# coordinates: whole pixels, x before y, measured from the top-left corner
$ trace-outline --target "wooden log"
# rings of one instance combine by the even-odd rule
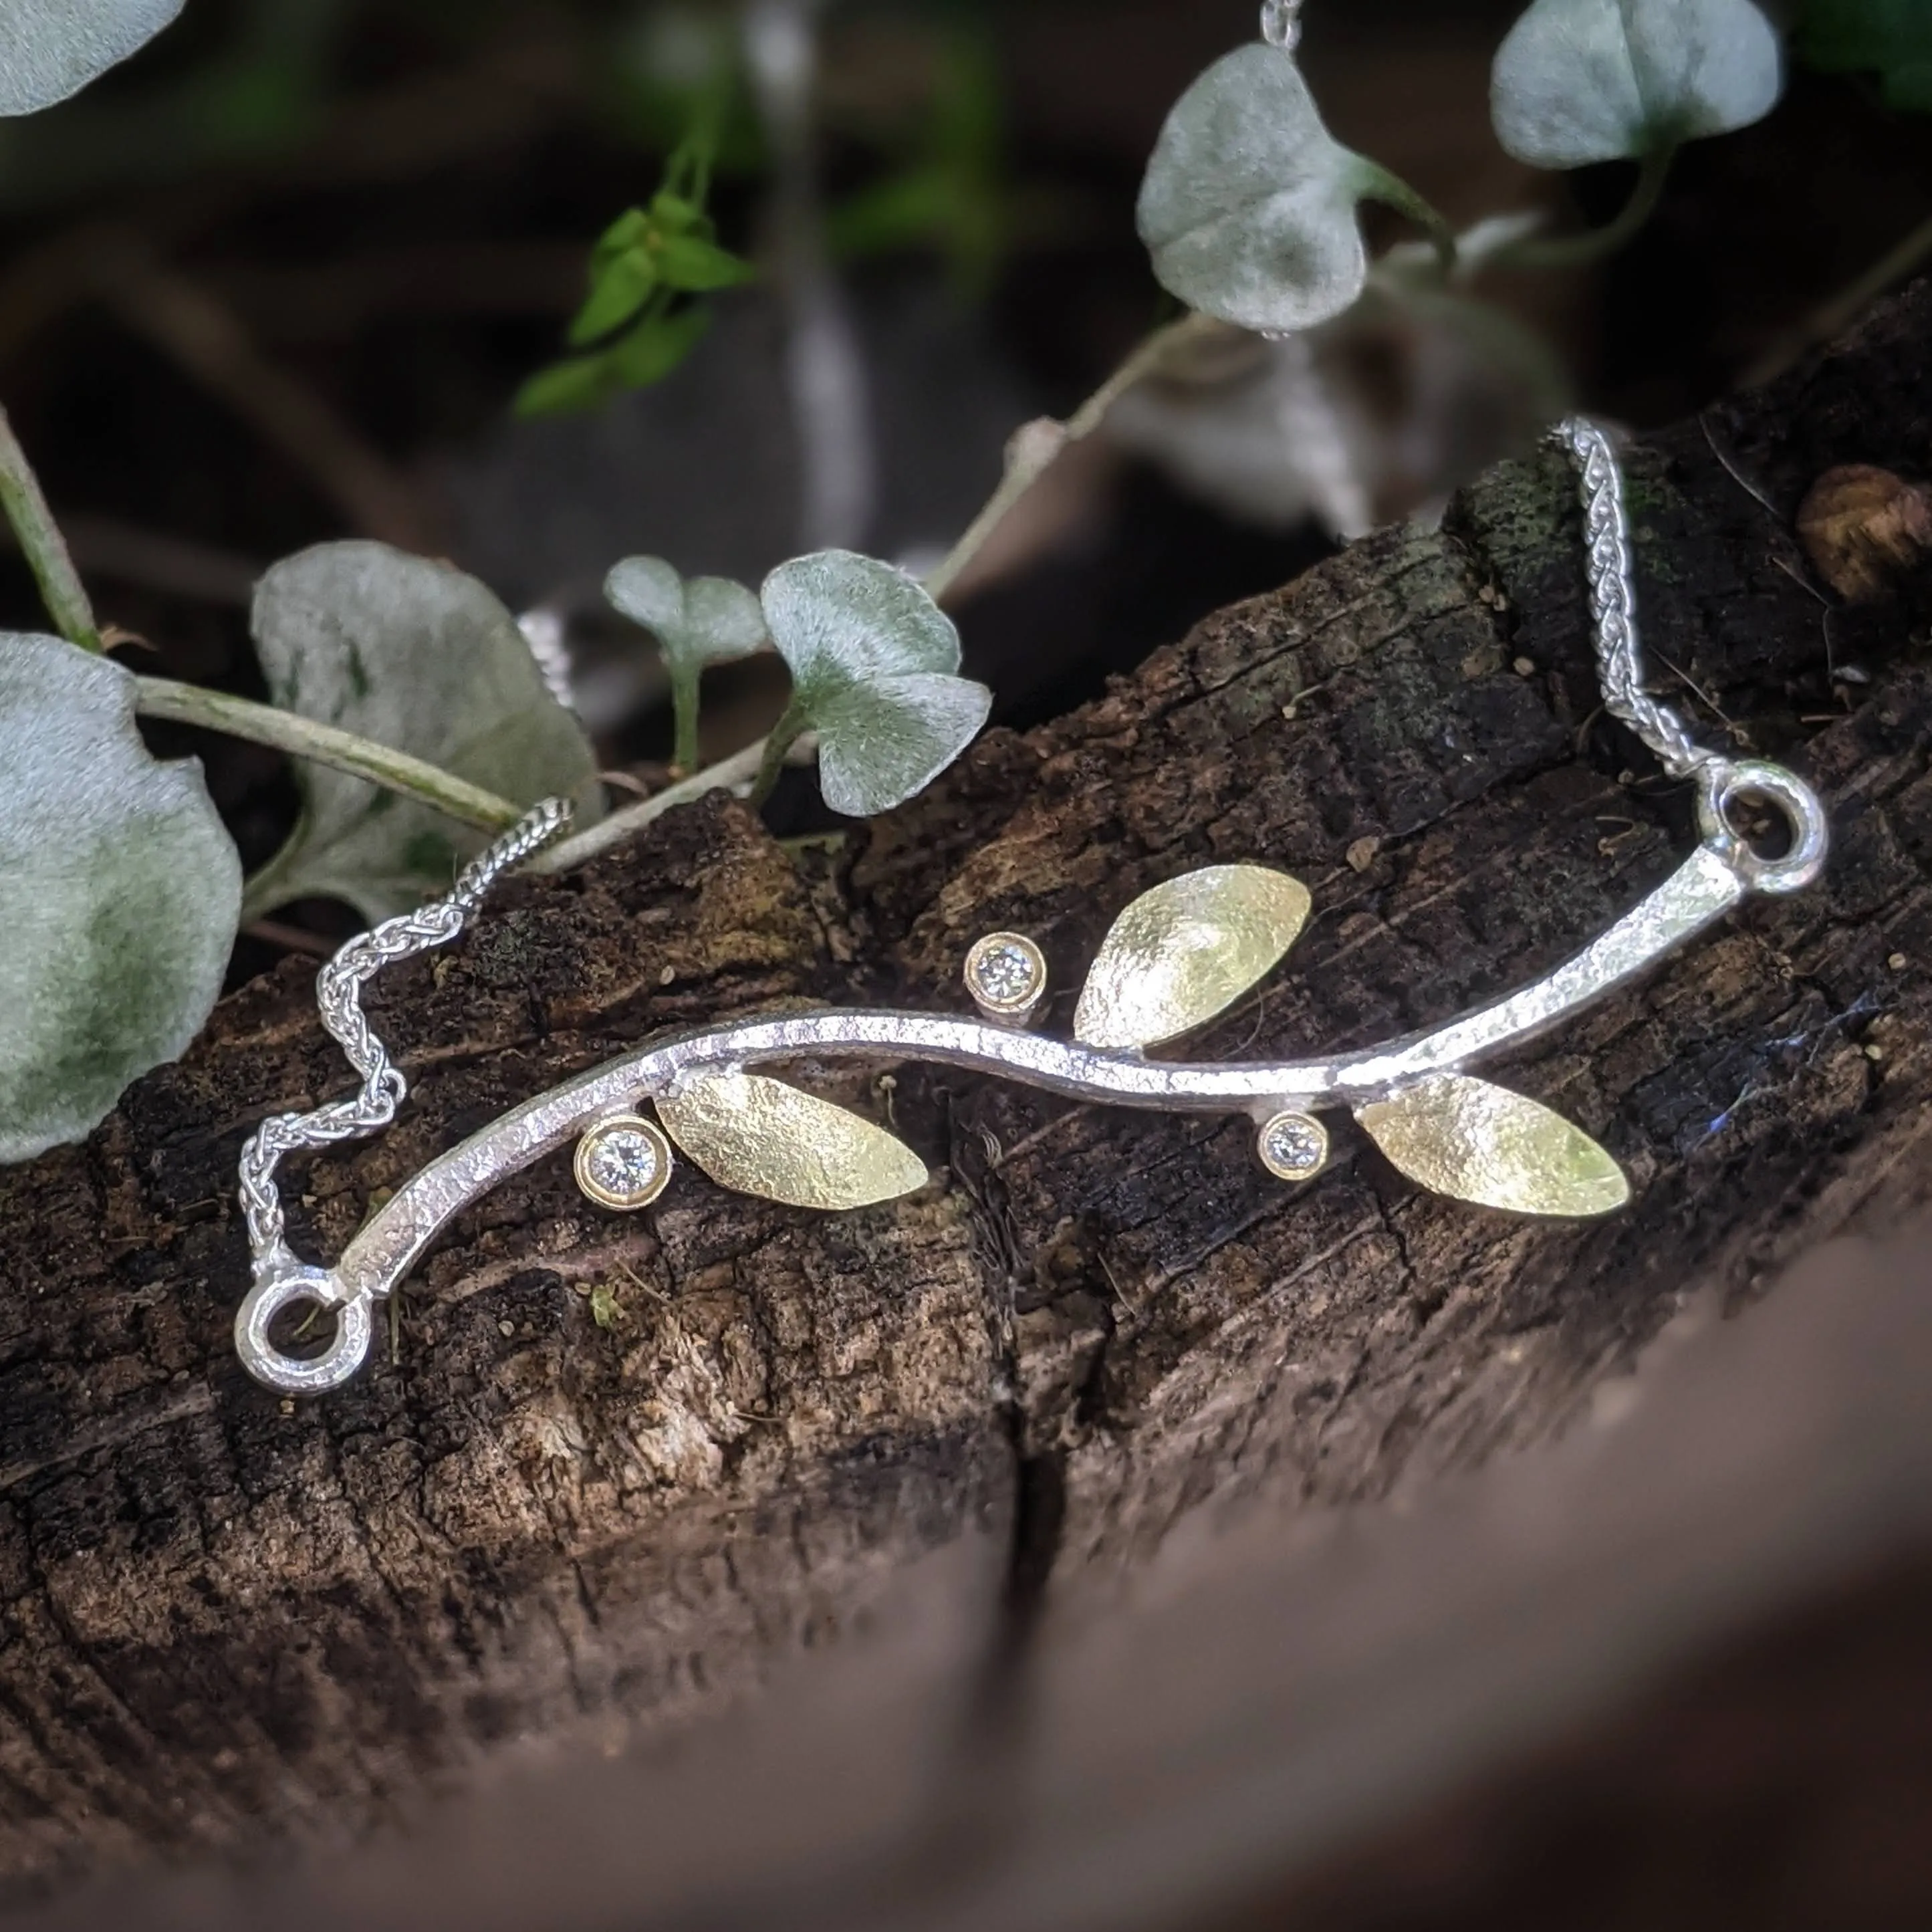
[[[89,1143],[0,1176],[0,1868],[19,1890],[114,1865],[348,1839],[552,1736],[692,1736],[799,1654],[847,1639],[905,1574],[946,1578],[922,1683],[964,1703],[994,1683],[1022,1718],[1042,1614],[1103,1600],[1191,1526],[1244,1503],[1290,1518],[1400,1495],[1557,1435],[1702,1284],[1736,1301],[1827,1234],[1887,1226],[1924,1198],[1931,1170],[1932,681],[1923,648],[1932,572],[1908,570],[1880,603],[1834,609],[1792,536],[1797,502],[1826,467],[1852,460],[1922,474],[1932,446],[1923,288],[1804,370],[1637,448],[1629,460],[1645,637],[1656,674],[1714,740],[1794,763],[1826,796],[1838,851],[1815,892],[1766,904],[1507,1068],[1509,1083],[1559,1106],[1625,1161],[1639,1192],[1627,1216],[1587,1227],[1518,1223],[1420,1195],[1353,1139],[1318,1184],[1288,1190],[1253,1166],[1246,1125],[1111,1112],[916,1066],[814,1082],[892,1120],[934,1167],[935,1185],[897,1206],[828,1220],[729,1196],[687,1172],[648,1215],[613,1220],[577,1195],[562,1156],[497,1190],[439,1245],[405,1298],[394,1358],[328,1401],[281,1403],[239,1374],[227,1330],[247,1276],[232,1165],[254,1122],[345,1084],[296,964],[226,1000],[189,1058],[141,1083]],[[1028,736],[992,734],[933,793],[827,858],[791,859],[741,809],[714,800],[576,876],[518,886],[454,952],[399,970],[370,1004],[416,1083],[396,1128],[296,1171],[296,1245],[333,1255],[383,1192],[503,1107],[669,1025],[795,1000],[953,1006],[966,945],[994,926],[1034,932],[1070,990],[1114,912],[1138,890],[1201,862],[1248,858],[1286,866],[1313,889],[1318,916],[1282,976],[1207,1036],[1204,1057],[1364,1044],[1442,1018],[1554,964],[1642,896],[1690,842],[1689,802],[1598,709],[1570,474],[1555,453],[1480,479],[1436,530],[1382,532],[1285,589],[1213,617],[1093,706]]]

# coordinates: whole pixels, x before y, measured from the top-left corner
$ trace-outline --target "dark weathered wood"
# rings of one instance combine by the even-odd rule
[[[255,1119],[342,1084],[296,967],[227,1001],[188,1060],[144,1082],[90,1144],[0,1178],[0,1864],[18,1884],[122,1857],[261,1846],[290,1832],[352,1832],[466,1766],[586,1717],[670,1732],[748,1691],[786,1655],[850,1628],[902,1568],[950,1550],[963,1603],[941,1677],[1008,1683],[1042,1606],[1098,1592],[1196,1512],[1259,1493],[1306,1508],[1373,1498],[1547,1437],[1704,1281],[1738,1295],[1825,1232],[1888,1220],[1929,1191],[1932,693],[1924,573],[1882,607],[1828,614],[1788,528],[1805,486],[1834,462],[1932,467],[1923,292],[1811,369],[1647,445],[1630,461],[1647,644],[1690,710],[1812,775],[1832,807],[1839,854],[1824,888],[1750,911],[1720,935],[1508,1070],[1618,1152],[1640,1190],[1630,1215],[1583,1228],[1518,1224],[1420,1196],[1350,1138],[1334,1172],[1298,1192],[1258,1173],[1242,1126],[1085,1110],[955,1075],[838,1076],[829,1091],[891,1112],[940,1181],[896,1208],[824,1220],[729,1197],[687,1172],[650,1216],[613,1221],[581,1202],[560,1158],[497,1192],[422,1268],[403,1312],[400,1359],[325,1403],[283,1405],[244,1382],[227,1350],[246,1256],[231,1196],[233,1156]],[[793,998],[952,1004],[965,944],[994,924],[1034,931],[1070,989],[1119,905],[1156,879],[1219,858],[1279,862],[1310,884],[1319,914],[1283,976],[1204,1042],[1226,1056],[1369,1041],[1441,1017],[1553,964],[1656,883],[1689,842],[1688,800],[1596,712],[1570,476],[1556,456],[1489,476],[1458,500],[1443,532],[1384,532],[1280,592],[1214,617],[1098,704],[1027,738],[994,734],[928,798],[862,836],[835,865],[795,867],[741,809],[712,801],[576,878],[520,886],[455,952],[400,971],[371,1004],[418,1081],[403,1124],[306,1172],[298,1241],[336,1252],[376,1194],[506,1104],[663,1026]],[[1827,652],[1870,674],[1834,698]],[[596,1284],[616,1292],[615,1325],[591,1318]]]

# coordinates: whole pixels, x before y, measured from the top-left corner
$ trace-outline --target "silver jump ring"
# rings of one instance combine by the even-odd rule
[[[243,1366],[257,1382],[286,1395],[320,1394],[339,1386],[355,1374],[367,1357],[374,1332],[370,1296],[346,1293],[333,1274],[319,1268],[298,1266],[266,1276],[253,1288],[238,1309],[235,1325],[236,1348]],[[270,1326],[286,1309],[304,1303],[332,1312],[336,1333],[327,1347],[310,1358],[292,1356],[275,1346],[270,1336]]]
[[[1713,760],[1700,768],[1697,774],[1699,826],[1704,841],[1723,856],[1742,881],[1754,891],[1779,896],[1796,892],[1814,882],[1823,869],[1828,852],[1828,826],[1823,807],[1813,789],[1787,768],[1768,761]],[[1771,803],[1784,816],[1791,836],[1788,850],[1774,859],[1760,855],[1736,830],[1730,816],[1730,807],[1747,796]]]

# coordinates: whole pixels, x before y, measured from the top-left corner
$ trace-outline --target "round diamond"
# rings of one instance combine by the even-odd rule
[[[1328,1158],[1329,1143],[1327,1131],[1317,1120],[1304,1112],[1289,1111],[1276,1114],[1261,1128],[1257,1147],[1262,1162],[1272,1174],[1287,1181],[1309,1180],[1321,1171]]]
[[[668,1142],[656,1124],[632,1114],[606,1120],[593,1127],[580,1140],[574,1164],[578,1184],[585,1194],[602,1205],[622,1210],[640,1208],[656,1200],[669,1180],[673,1162]]]
[[[1000,932],[981,938],[970,950],[964,968],[967,986],[976,1002],[988,1012],[1003,1017],[1023,1015],[1038,1001],[1046,987],[1047,968],[1038,945],[1023,934]]]

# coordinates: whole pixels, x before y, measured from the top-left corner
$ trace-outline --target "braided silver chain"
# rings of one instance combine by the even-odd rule
[[[1632,551],[1620,464],[1605,432],[1586,419],[1571,417],[1557,425],[1552,436],[1568,450],[1576,465],[1584,520],[1588,591],[1601,688],[1609,712],[1637,734],[1674,778],[1690,778],[1720,760],[1719,754],[1698,744],[1679,715],[1646,691],[1636,619]]]
[[[362,1081],[358,1093],[308,1112],[272,1116],[247,1141],[239,1160],[240,1194],[257,1280],[296,1264],[286,1241],[284,1214],[274,1174],[284,1155],[360,1137],[389,1125],[407,1090],[407,1079],[370,1028],[362,1006],[362,988],[384,966],[452,941],[460,934],[498,878],[557,837],[569,823],[572,808],[564,800],[550,799],[541,802],[464,868],[448,895],[412,912],[394,916],[346,942],[317,974],[316,999],[322,1021]]]

